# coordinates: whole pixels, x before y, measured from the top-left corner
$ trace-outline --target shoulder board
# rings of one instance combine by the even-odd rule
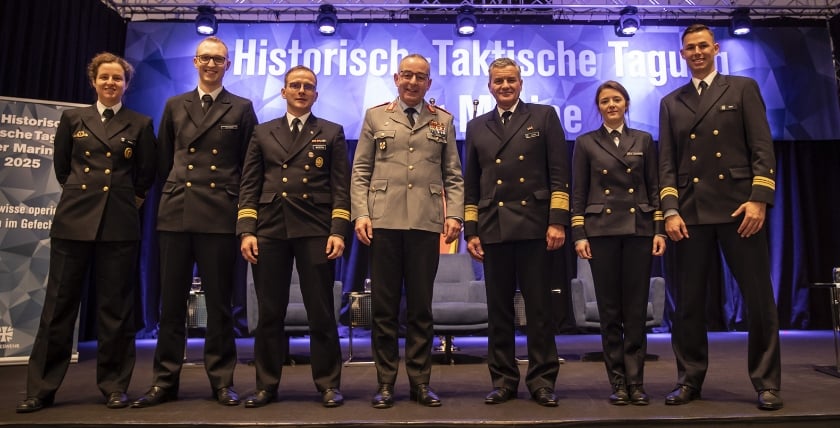
[[[430,113],[436,113],[437,110],[439,110],[450,115],[452,114],[440,106],[429,104],[427,104],[427,107]]]
[[[379,108],[387,105],[391,103],[388,102],[386,102],[384,103],[370,107],[369,110]]]

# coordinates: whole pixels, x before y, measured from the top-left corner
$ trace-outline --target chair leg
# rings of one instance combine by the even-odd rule
[[[445,339],[444,348],[444,353],[446,362],[451,365],[456,364],[452,355],[453,348],[452,335],[447,335],[443,338]]]

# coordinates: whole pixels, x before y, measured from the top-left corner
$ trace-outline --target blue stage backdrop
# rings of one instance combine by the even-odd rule
[[[600,125],[593,92],[602,81],[615,79],[627,86],[631,96],[630,125],[657,135],[659,101],[665,94],[688,82],[688,68],[679,55],[682,27],[646,27],[633,38],[618,38],[609,25],[482,25],[471,39],[455,36],[453,24],[375,23],[341,23],[335,36],[321,36],[311,23],[221,23],[217,35],[227,43],[232,64],[225,78],[226,88],[253,101],[261,123],[285,113],[285,102],[280,95],[285,71],[300,63],[313,69],[318,77],[319,99],[313,109],[316,115],[344,124],[348,139],[358,138],[364,110],[397,97],[393,79],[400,59],[408,53],[420,53],[431,61],[433,83],[427,95],[455,115],[458,138],[462,140],[467,121],[473,117],[473,100],[478,100],[478,115],[495,107],[487,88],[489,62],[498,57],[514,57],[522,67],[524,83],[522,97],[526,101],[557,106],[569,140]],[[764,94],[774,140],[840,140],[840,117],[828,29],[822,27],[755,28],[747,38],[731,38],[726,28],[714,29],[721,48],[717,70],[723,73],[748,76],[757,80]],[[126,101],[128,105],[159,120],[166,98],[196,88],[197,74],[191,63],[200,37],[195,32],[193,23],[131,22],[128,27],[126,57],[138,68]]]

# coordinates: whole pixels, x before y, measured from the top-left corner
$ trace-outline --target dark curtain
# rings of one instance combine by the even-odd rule
[[[775,142],[778,167],[776,204],[768,213],[772,274],[782,328],[804,329],[831,328],[828,290],[810,288],[809,283],[829,281],[832,267],[840,266],[840,226],[837,214],[840,210],[840,141]],[[120,55],[124,53],[126,22],[99,0],[79,0],[71,2],[56,0],[7,0],[0,3],[0,95],[5,96],[83,103],[93,103],[95,95],[88,82],[85,68],[92,56],[101,51],[109,51]],[[153,189],[143,210],[144,234],[137,278],[141,289],[138,311],[141,335],[153,335],[156,330],[159,295],[157,249],[154,221],[159,190]],[[709,301],[707,306],[710,330],[742,330],[744,309],[737,287],[723,263],[709,272]],[[555,301],[558,331],[572,331],[574,323],[570,318],[569,278],[575,275],[575,256],[571,245],[555,254],[555,277],[550,286],[564,291]],[[367,248],[348,236],[345,255],[337,264],[337,278],[343,282],[345,291],[361,290],[367,275]],[[86,298],[82,307],[80,340],[95,339],[95,305]],[[235,301],[239,333],[244,335],[244,281],[238,283]],[[673,265],[667,252],[665,257],[655,263],[654,273],[672,278]],[[831,29],[834,46],[840,46],[839,17],[834,17]],[[674,304],[669,300],[666,305],[666,328]],[[356,145],[350,142],[350,160]]]
[[[89,104],[96,101],[95,93],[90,84],[86,71],[87,65],[95,54],[106,51],[122,56],[125,48],[126,22],[114,11],[108,8],[99,0],[5,0],[0,3],[0,74],[0,94],[7,96]]]

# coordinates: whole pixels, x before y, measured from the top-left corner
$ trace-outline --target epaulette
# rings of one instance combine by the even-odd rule
[[[430,112],[433,113],[435,113],[437,109],[438,110],[442,111],[450,115],[451,116],[452,114],[445,109],[439,106],[431,104],[427,104],[427,106]]]
[[[374,108],[381,107],[383,106],[388,105],[386,111],[390,112],[394,111],[397,104],[397,101],[390,101],[392,102],[387,102],[374,107]]]

